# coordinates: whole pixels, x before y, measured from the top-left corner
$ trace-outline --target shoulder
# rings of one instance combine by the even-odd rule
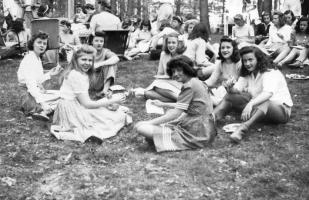
[[[74,70],[73,70],[69,73],[68,78],[70,80],[76,80],[74,81],[79,80],[77,81],[83,80],[87,78],[87,76],[78,71]]]
[[[183,85],[183,89],[194,89],[198,87],[198,86],[202,84],[202,83],[199,79],[195,78],[191,78],[191,80],[184,84]]]

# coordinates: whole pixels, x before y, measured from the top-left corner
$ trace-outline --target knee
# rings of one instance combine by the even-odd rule
[[[143,135],[145,134],[143,134],[146,130],[147,132],[147,123],[143,121],[139,121],[141,122],[137,122],[134,127],[134,128],[138,134]]]

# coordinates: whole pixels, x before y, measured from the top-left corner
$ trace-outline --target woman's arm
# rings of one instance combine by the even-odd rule
[[[221,71],[220,68],[221,62],[218,62],[215,67],[215,69],[213,73],[211,75],[205,82],[206,84],[209,88],[214,87],[215,87],[217,82],[219,79],[221,75]]]
[[[159,125],[165,123],[175,120],[183,113],[183,110],[179,109],[175,109],[177,108],[169,110],[166,114],[162,116],[148,121],[148,123],[155,125]]]
[[[119,62],[119,57],[116,55],[115,55],[111,57],[106,60],[102,61],[101,61],[94,63],[94,68],[97,68],[103,66],[115,65],[116,64]]]
[[[205,51],[206,53],[206,42],[202,39],[201,38],[197,44],[197,48],[195,53],[196,57],[195,57],[197,65],[204,65],[208,63],[209,63],[209,59],[207,57]]]
[[[166,73],[165,68],[167,67],[163,66],[167,64],[164,62],[165,58],[164,60],[165,54],[162,52],[160,56],[160,58],[159,62],[157,75],[165,75]]]
[[[77,95],[77,98],[80,104],[86,108],[88,109],[92,109],[102,107],[106,107],[112,104],[116,103],[120,103],[124,101],[125,99],[125,95],[120,95],[114,96],[110,99],[104,98],[100,100],[96,101],[91,100],[88,94],[89,93],[81,93]]]

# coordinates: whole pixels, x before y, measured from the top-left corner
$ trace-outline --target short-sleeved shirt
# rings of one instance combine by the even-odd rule
[[[119,28],[120,28],[121,23],[120,19],[116,16],[108,12],[104,11],[100,13],[93,16],[90,22],[90,27],[93,32],[108,30],[116,30]]]
[[[60,89],[60,97],[64,99],[73,100],[80,94],[86,94],[88,93],[89,85],[89,80],[88,75],[75,70],[72,70],[69,74],[64,80],[62,85]]]
[[[248,92],[252,97],[253,98],[257,97],[260,93],[264,92],[268,92],[272,93],[272,95],[270,99],[271,101],[275,101],[283,104],[283,103],[291,107],[293,104],[289,90],[285,79],[282,73],[278,70],[271,70],[266,72],[257,74],[255,78],[252,72],[250,75],[244,77],[240,77],[237,82],[234,86],[235,89],[242,92]]]
[[[275,25],[271,25],[269,29],[269,39],[266,45],[269,45],[273,43],[282,43],[284,44],[288,42],[291,38],[291,33],[292,35],[293,30],[290,25],[285,25],[279,28],[278,29]],[[281,34],[283,37],[283,39],[278,36],[278,34]]]
[[[80,45],[81,43],[79,38],[78,35],[72,34],[68,34],[60,33],[60,42],[64,43],[65,44],[76,45]]]
[[[232,37],[236,38],[240,38],[251,37],[255,35],[254,32],[254,30],[252,26],[247,24],[244,24],[246,25],[240,27],[240,26],[235,25],[232,29]]]
[[[203,82],[196,78],[191,78],[188,82],[183,84],[181,91],[177,100],[176,107],[177,108],[182,110],[187,111],[189,108],[194,102],[198,102],[203,104],[204,106],[205,104],[206,113],[211,113],[212,111],[212,103],[209,95],[207,86]]]
[[[192,40],[187,40],[186,45],[186,51],[182,54],[188,56],[191,60],[195,61],[197,65],[201,65],[206,64],[209,62],[209,59],[205,52],[206,52],[207,48],[207,44],[205,40],[199,37]]]
[[[117,56],[115,53],[108,49],[107,48],[103,48],[100,54],[95,56],[95,60],[94,61],[95,63],[98,62],[104,61],[114,56]]]

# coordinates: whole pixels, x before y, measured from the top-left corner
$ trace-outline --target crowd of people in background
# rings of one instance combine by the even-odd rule
[[[212,143],[216,134],[216,124],[224,119],[224,116],[232,110],[240,111],[241,124],[230,136],[231,141],[240,142],[251,127],[259,121],[265,121],[275,123],[285,123],[289,120],[293,103],[284,77],[280,70],[285,66],[300,68],[308,65],[309,41],[309,26],[308,11],[305,15],[296,14],[291,9],[283,12],[262,13],[260,23],[251,23],[243,13],[237,13],[233,19],[235,24],[232,29],[230,36],[223,36],[217,45],[211,41],[211,34],[205,23],[200,22],[198,17],[189,14],[185,16],[173,15],[172,3],[162,2],[156,16],[153,12],[149,18],[128,17],[122,20],[111,12],[111,6],[105,1],[101,1],[99,11],[91,4],[77,7],[73,21],[61,20],[59,24],[60,48],[58,52],[61,60],[69,64],[64,70],[58,65],[46,74],[43,73],[42,60],[48,49],[48,34],[40,33],[30,36],[29,27],[29,8],[37,11],[36,18],[42,19],[51,18],[50,8],[46,5],[30,6],[26,4],[24,17],[12,18],[11,22],[6,18],[7,29],[2,28],[2,37],[5,41],[6,49],[0,52],[0,60],[24,55],[18,71],[18,79],[21,90],[21,105],[25,114],[37,119],[49,120],[50,114],[54,113],[51,131],[62,139],[69,139],[73,135],[76,140],[83,142],[92,137],[102,139],[114,136],[121,128],[127,124],[128,116],[120,105],[125,99],[125,94],[113,94],[110,89],[116,80],[117,64],[120,60],[116,53],[104,47],[105,30],[128,30],[127,48],[122,58],[129,61],[148,54],[150,59],[159,59],[159,64],[155,80],[146,88],[136,88],[131,91],[134,96],[152,100],[154,105],[171,109],[164,115],[151,120],[139,122],[135,125],[135,130],[155,146],[158,152],[201,148]],[[44,81],[59,73],[63,74],[63,82],[59,93],[48,93],[42,85]],[[82,41],[80,36],[85,34],[85,30],[91,40]]]

